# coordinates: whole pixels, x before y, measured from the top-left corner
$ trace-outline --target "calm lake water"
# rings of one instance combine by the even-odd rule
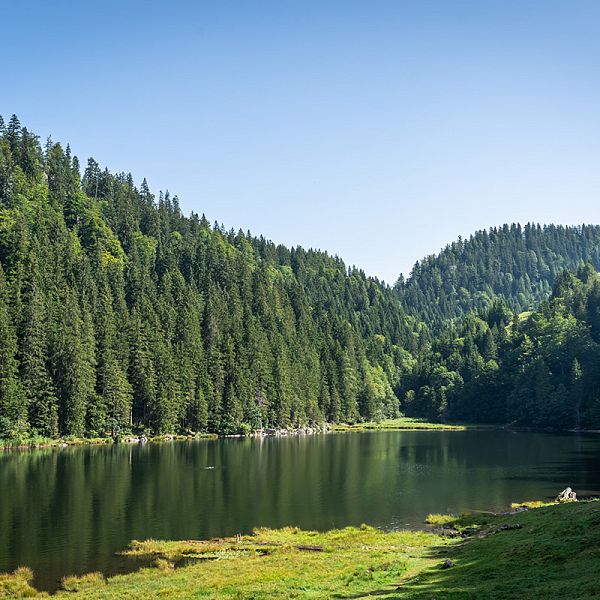
[[[134,539],[156,538],[169,539],[202,538],[249,532],[253,527],[295,525],[305,528],[322,529],[367,523],[389,529],[420,526],[429,512],[506,509],[512,501],[552,497],[569,484],[581,495],[600,494],[600,435],[556,435],[497,431],[479,432],[371,432],[260,439],[227,439],[157,444],[55,449],[0,454],[0,572],[26,565],[34,569],[38,587],[53,590],[62,575],[99,570],[110,574],[127,569],[127,560],[114,555]]]

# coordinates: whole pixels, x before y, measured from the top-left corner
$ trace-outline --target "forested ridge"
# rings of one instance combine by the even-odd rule
[[[30,439],[36,436],[119,436],[131,431],[244,433],[260,427],[294,427],[308,424],[377,420],[405,413],[435,420],[467,420],[547,427],[600,426],[599,279],[593,268],[600,263],[600,227],[515,226],[480,232],[417,264],[410,278],[391,288],[324,252],[281,246],[245,231],[229,231],[199,215],[183,216],[176,195],[153,195],[144,179],[137,187],[129,173],[110,173],[91,158],[83,169],[69,147],[47,140],[44,145],[13,116],[6,124],[0,117],[0,439]],[[532,313],[521,313],[549,297],[554,284],[553,296]],[[564,267],[579,269],[576,275],[563,272]]]
[[[182,216],[177,199],[166,193],[155,199],[144,180],[138,188],[126,173],[110,174],[90,158],[83,172],[69,148],[48,140],[44,146],[14,116],[6,123],[0,120],[0,437],[114,435],[135,428],[157,432],[200,431],[235,433],[261,427],[286,427],[312,423],[374,419],[399,414],[399,401],[394,392],[402,373],[409,370],[426,337],[426,329],[403,311],[400,301],[391,289],[326,253],[282,246],[240,231],[227,231],[198,215]]]
[[[523,226],[515,224],[478,231],[465,240],[460,238],[447,246],[438,255],[431,255],[416,263],[408,279],[400,277],[395,288],[410,313],[425,321],[438,331],[452,321],[457,321],[470,311],[484,309],[496,298],[504,299],[516,311],[531,310],[550,295],[557,276],[565,269],[575,270],[587,260],[600,269],[600,225],[584,225],[575,227],[550,225],[529,224]]]
[[[478,314],[474,312],[467,315],[460,324],[449,328],[437,337],[405,386],[403,407],[406,412],[437,420],[460,419],[490,423],[510,423],[517,426],[560,429],[579,428],[600,429],[600,276],[590,262],[579,268],[576,274],[564,270],[557,278],[551,297],[534,312],[514,313],[504,301],[498,299]]]

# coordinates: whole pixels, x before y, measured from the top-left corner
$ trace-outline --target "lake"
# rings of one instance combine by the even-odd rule
[[[389,529],[421,526],[427,513],[507,509],[512,501],[550,498],[569,485],[581,496],[600,494],[600,435],[518,433],[503,431],[420,431],[345,433],[283,438],[203,440],[157,444],[96,446],[0,453],[0,572],[25,565],[35,569],[35,585],[51,591],[63,575],[99,570],[110,574],[131,568],[127,560],[115,555],[133,539],[177,539],[214,537],[248,532],[257,526],[297,525],[303,528],[324,529],[367,523]]]

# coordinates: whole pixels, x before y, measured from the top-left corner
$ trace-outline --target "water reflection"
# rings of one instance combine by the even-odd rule
[[[51,590],[62,575],[97,570],[112,572],[123,567],[123,561],[114,555],[133,539],[211,537],[246,532],[257,526],[298,525],[305,528],[323,529],[366,522],[384,527],[418,526],[427,513],[473,509],[500,510],[513,501],[553,496],[569,484],[581,495],[600,493],[600,437],[577,435],[562,436],[503,432],[372,432],[278,439],[234,439],[137,446],[92,447],[2,454],[0,460],[0,572],[26,564],[36,571],[36,584]]]

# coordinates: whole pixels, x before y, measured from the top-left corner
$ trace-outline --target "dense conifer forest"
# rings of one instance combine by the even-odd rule
[[[436,420],[459,419],[491,423],[508,423],[519,426],[560,429],[577,428],[600,428],[600,277],[590,262],[579,268],[576,275],[565,270],[558,275],[551,297],[534,312],[514,313],[504,301],[496,300],[478,314],[470,312],[460,324],[449,328],[437,337],[407,382],[403,397],[403,411]]]
[[[524,225],[513,224],[476,232],[467,240],[459,239],[446,247],[439,254],[429,256],[416,264],[408,280],[400,278],[395,287],[410,313],[425,321],[438,331],[450,321],[456,321],[470,311],[485,308],[493,299],[503,298],[517,311],[531,310],[550,295],[557,276],[565,269],[574,270],[589,259],[596,268],[600,268],[600,227],[585,225],[577,227],[531,224]]]
[[[393,417],[401,410],[394,390],[424,343],[427,330],[412,317],[406,317],[396,293],[326,253],[280,246],[242,231],[228,231],[198,215],[183,216],[175,196],[153,196],[144,180],[138,188],[126,173],[110,174],[90,158],[83,170],[69,148],[48,140],[44,146],[14,116],[0,127],[0,438],[34,433],[46,436],[115,435],[132,427],[160,432],[199,431],[234,433],[261,427],[287,427],[301,424]]]
[[[592,266],[600,263],[600,227],[511,226],[479,233],[416,265],[411,277],[391,288],[324,252],[284,247],[242,231],[229,231],[199,215],[183,216],[176,195],[152,194],[145,180],[137,187],[129,173],[110,173],[91,158],[83,168],[70,149],[48,139],[44,145],[13,116],[5,123],[0,117],[0,438],[76,436],[119,436],[129,431],[245,433],[260,427],[293,427],[312,423],[376,420],[405,413],[437,420],[456,419],[553,427],[596,426],[600,423],[599,388],[600,282]],[[554,293],[534,314],[519,314],[547,298],[554,284]],[[563,268],[579,268],[577,276],[563,272]]]

